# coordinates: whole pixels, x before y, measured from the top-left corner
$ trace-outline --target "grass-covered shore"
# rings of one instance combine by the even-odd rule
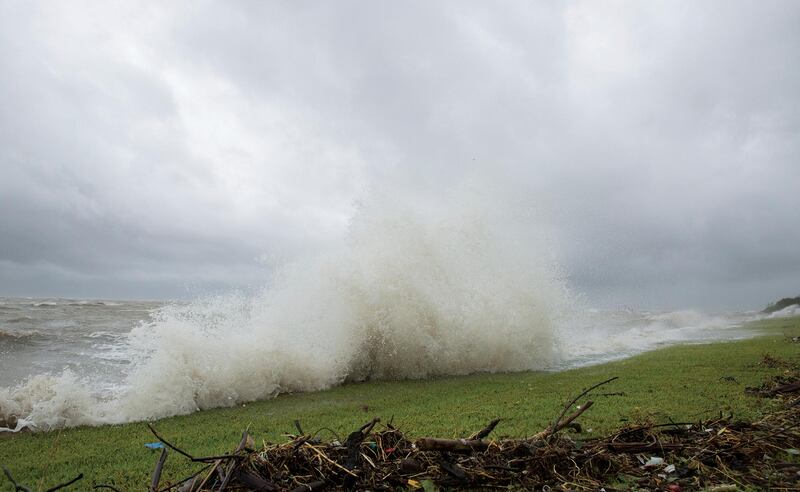
[[[293,420],[299,419],[307,433],[326,426],[343,437],[375,415],[388,419],[394,415],[394,424],[412,436],[463,437],[481,428],[494,417],[504,418],[495,435],[522,436],[536,433],[550,422],[569,398],[592,384],[617,375],[620,379],[598,390],[593,407],[579,419],[590,435],[602,434],[630,420],[652,416],[657,420],[692,421],[730,411],[742,418],[754,418],[767,409],[768,400],[745,395],[745,386],[757,386],[762,379],[782,370],[758,364],[764,354],[792,360],[800,359],[800,344],[786,342],[785,336],[800,336],[800,318],[767,320],[751,326],[764,336],[742,341],[670,347],[616,362],[557,373],[523,373],[442,378],[434,380],[354,384],[316,393],[289,395],[234,408],[211,410],[155,422],[161,435],[196,455],[212,455],[230,451],[238,442],[245,427],[259,440],[280,441],[283,432],[294,432]],[[19,482],[42,489],[70,479],[81,472],[86,476],[75,488],[86,489],[97,483],[109,483],[123,490],[142,489],[148,481],[158,454],[144,447],[144,443],[155,441],[143,423],[127,425],[69,429],[48,433],[0,434],[0,464],[9,467]],[[173,453],[165,465],[164,480],[180,479],[198,467]]]

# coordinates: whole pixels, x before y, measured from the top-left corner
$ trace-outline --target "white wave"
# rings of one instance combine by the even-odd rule
[[[753,332],[741,327],[746,322],[753,319],[749,316],[742,314],[711,314],[693,310],[642,313],[629,310],[615,311],[586,310],[582,313],[575,313],[563,324],[558,332],[558,338],[562,346],[567,347],[560,368],[615,360],[660,347],[680,343],[704,343],[721,339],[732,340],[753,336]]]
[[[254,298],[231,296],[200,300],[188,305],[171,306],[160,311],[154,322],[141,325],[130,334],[128,347],[133,363],[122,388],[111,402],[101,401],[83,389],[70,397],[66,409],[53,404],[63,388],[82,388],[71,375],[32,380],[0,395],[0,417],[20,416],[37,428],[151,419],[266,398],[284,392],[319,390],[347,381],[381,378],[422,378],[435,375],[539,369],[551,366],[556,358],[554,321],[563,311],[566,293],[547,240],[526,222],[529,217],[493,196],[463,188],[433,203],[379,199],[364,207],[354,219],[345,243],[325,254],[280,268],[273,282]]]
[[[786,307],[778,311],[773,312],[766,316],[766,318],[780,318],[787,317],[800,316],[800,305],[795,304]]]
[[[39,429],[47,429],[92,424],[107,423],[102,406],[81,381],[68,369],[58,376],[37,375],[30,378],[24,383],[13,388],[0,388],[0,422],[15,422],[15,428],[0,427],[0,431],[19,431],[24,428]]]

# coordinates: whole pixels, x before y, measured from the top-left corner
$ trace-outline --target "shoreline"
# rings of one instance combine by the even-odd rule
[[[64,428],[125,424],[253,403],[283,394],[311,392],[352,384],[358,381],[333,379],[320,384],[307,376],[305,382],[281,376],[280,386],[271,390],[270,367],[269,357],[259,358],[257,352],[248,352],[248,358],[237,357],[235,349],[231,355],[212,360],[212,365],[220,364],[223,376],[205,372],[208,365],[201,352],[182,354],[189,361],[187,367],[199,375],[197,381],[181,380],[181,368],[168,374],[155,370],[139,380],[140,387],[133,389],[124,373],[98,371],[98,366],[86,371],[76,367],[53,369],[60,361],[36,375],[29,375],[0,388],[2,410],[0,417],[1,433],[13,432],[19,415],[30,416],[29,423],[34,432]],[[429,382],[455,377],[536,372],[555,373],[622,360],[644,353],[676,345],[706,344],[727,340],[745,339],[757,335],[752,329],[741,328],[753,319],[740,313],[711,315],[685,310],[655,316],[642,312],[632,318],[602,317],[596,319],[579,317],[556,330],[552,349],[545,348],[545,357],[524,355],[540,364],[505,364],[503,359],[494,360],[489,366],[496,370],[475,371],[469,367],[440,367],[436,375],[415,375],[413,360],[395,367],[401,373],[385,379],[366,379],[374,383],[420,379]],[[155,364],[145,359],[143,366],[173,365],[168,354]],[[246,380],[247,374],[260,371],[259,384],[251,385]],[[10,369],[26,367],[24,359],[6,365]],[[155,405],[147,405],[147,392],[153,392]],[[169,388],[157,382],[164,378],[172,383]],[[483,352],[478,349],[464,352],[471,356]],[[107,355],[99,354],[98,360],[106,360]],[[119,348],[123,353],[127,350],[123,344]],[[85,393],[74,388],[87,388]],[[172,399],[171,393],[182,395]]]
[[[586,437],[597,436],[628,421],[641,418],[694,420],[713,414],[732,412],[743,418],[754,418],[766,409],[767,402],[745,395],[743,389],[780,370],[758,365],[763,353],[796,360],[800,346],[786,341],[785,336],[800,336],[800,317],[762,320],[748,326],[757,332],[753,339],[672,346],[615,361],[556,372],[499,373],[414,380],[349,384],[318,392],[288,394],[235,407],[212,409],[155,421],[156,428],[167,438],[199,455],[223,452],[248,426],[258,441],[283,442],[282,433],[293,433],[295,418],[307,429],[329,428],[341,436],[374,416],[391,417],[411,435],[467,436],[493,418],[505,418],[496,431],[498,436],[521,437],[542,429],[568,396],[611,375],[621,378],[605,390],[609,396],[599,396],[593,408],[582,417]],[[69,480],[82,471],[91,482],[114,483],[122,489],[138,488],[152,471],[153,453],[143,446],[153,439],[143,422],[118,425],[71,428],[48,432],[12,434],[0,447],[0,465],[8,466],[21,483],[53,484]],[[180,460],[172,460],[164,470],[165,479],[179,479],[191,469]]]

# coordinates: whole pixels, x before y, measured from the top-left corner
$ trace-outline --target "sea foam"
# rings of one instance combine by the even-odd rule
[[[0,391],[0,418],[15,414],[36,429],[152,419],[271,397],[280,393],[321,390],[344,382],[374,379],[423,378],[438,375],[538,369],[550,366],[558,355],[554,326],[568,298],[549,239],[535,226],[530,209],[467,185],[430,201],[400,200],[384,195],[365,201],[352,220],[346,238],[325,252],[282,265],[260,293],[201,299],[187,305],[172,305],[161,310],[154,321],[142,324],[131,332],[126,343],[132,363],[124,381],[111,396],[88,395],[74,383],[74,375],[36,376],[16,388]]]

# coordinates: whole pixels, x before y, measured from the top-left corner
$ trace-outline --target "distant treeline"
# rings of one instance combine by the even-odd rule
[[[800,296],[792,298],[783,298],[778,301],[774,303],[769,304],[763,311],[763,313],[772,313],[783,309],[789,306],[794,305],[800,305]]]

